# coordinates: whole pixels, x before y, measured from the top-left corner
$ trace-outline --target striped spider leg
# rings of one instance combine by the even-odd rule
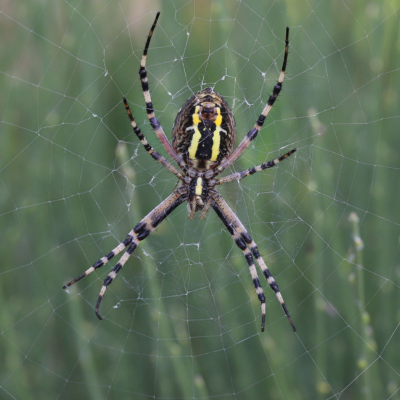
[[[137,224],[133,230],[128,234],[126,239],[105,256],[100,259],[90,268],[77,278],[62,287],[65,289],[104,265],[115,256],[129,246],[122,257],[109,274],[104,282],[99,295],[95,310],[97,317],[101,320],[102,318],[99,313],[99,307],[108,285],[111,284],[140,242],[150,235],[157,226],[176,208],[187,199],[187,191],[181,186],[175,190],[172,194]],[[146,139],[133,117],[126,99],[124,96],[123,101],[133,130],[143,145],[146,151],[158,162],[180,179],[183,179],[182,173],[179,171],[161,155],[153,149]]]
[[[289,29],[287,26],[286,30],[285,49],[285,53],[281,71],[278,81],[274,87],[272,92],[267,103],[258,119],[255,124],[253,128],[251,129],[240,143],[234,152],[221,163],[216,169],[219,174],[236,160],[257,136],[262,127],[264,122],[282,89],[283,82],[285,75],[287,63],[289,48]]]
[[[91,267],[81,275],[64,286],[63,289],[65,289],[104,265],[115,256],[128,247],[124,254],[106,278],[100,291],[95,310],[96,315],[101,321],[102,319],[99,313],[99,307],[108,285],[110,285],[141,241],[148,237],[167,216],[183,202],[187,200],[188,195],[184,188],[179,187],[144,218],[143,218],[127,236],[127,238],[109,253],[100,259]]]
[[[285,159],[297,151],[297,149],[295,148],[290,151],[276,159],[269,161],[257,166],[250,168],[246,170],[234,173],[229,175],[222,178],[217,179],[217,186],[235,180],[240,180],[248,176],[266,169],[272,168]]]
[[[146,110],[149,121],[157,136],[168,153],[179,166],[184,169],[186,166],[182,159],[182,156],[175,151],[172,146],[165,134],[163,129],[159,122],[155,116],[154,110],[151,98],[148,81],[146,66],[147,55],[151,39],[154,31],[156,27],[160,12],[158,12],[153,23],[148,36],[146,42],[141,61],[139,72],[142,88],[143,93],[146,105]]]
[[[161,164],[178,178],[181,180],[183,179],[182,173],[175,168],[172,164],[161,155],[153,149],[151,145],[147,141],[139,127],[137,126],[136,122],[133,117],[126,99],[124,96],[123,100],[125,107],[127,113],[132,126],[133,130],[141,142],[145,149],[153,158],[155,160]]]
[[[282,307],[287,318],[294,332],[296,330],[277,284],[270,272],[259,252],[257,246],[239,219],[218,192],[212,193],[213,201],[211,205],[227,229],[238,247],[242,250],[248,264],[250,272],[256,292],[261,303],[261,331],[265,331],[265,318],[266,310],[264,293],[260,283],[256,268],[253,259],[253,255],[256,260],[271,289],[274,291],[277,298]]]

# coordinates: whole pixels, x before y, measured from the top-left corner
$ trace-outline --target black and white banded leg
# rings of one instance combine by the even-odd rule
[[[183,169],[185,169],[186,165],[183,160],[182,156],[178,154],[173,148],[171,144],[166,136],[162,127],[155,115],[150,93],[148,80],[146,68],[146,63],[147,55],[151,39],[159,18],[160,12],[158,12],[151,28],[146,42],[141,61],[139,72],[142,88],[143,93],[146,105],[146,110],[149,121],[157,136],[161,142],[168,153],[179,166]]]
[[[272,168],[285,159],[297,151],[296,148],[274,160],[271,160],[267,162],[240,172],[237,172],[222,178],[217,179],[217,186],[235,180],[240,180],[248,176],[266,169]]]
[[[238,234],[232,226],[226,215],[217,203],[213,202],[211,205],[221,220],[224,224],[238,247],[242,250],[248,264],[253,283],[258,297],[261,303],[261,331],[264,332],[265,326],[265,314],[266,316],[265,296],[263,290],[261,286],[252,255],[250,251],[247,247],[243,239],[240,234]]]
[[[287,26],[286,30],[285,51],[284,58],[280,75],[276,84],[273,89],[272,93],[269,98],[261,114],[256,122],[254,126],[247,134],[239,144],[235,151],[221,163],[222,164],[215,169],[219,174],[223,171],[236,160],[257,136],[263,125],[265,120],[269,113],[276,100],[282,89],[283,82],[285,75],[287,63],[289,48],[289,29]]]
[[[274,292],[293,330],[296,331],[296,330],[289,313],[278,286],[261,256],[255,243],[241,222],[219,193],[215,192],[214,191],[213,196],[214,201],[211,205],[231,235],[236,244],[243,252],[249,267],[252,279],[259,299],[261,303],[261,316],[262,314],[261,331],[263,332],[265,328],[265,298],[256,270],[253,260],[253,255],[256,260],[266,279],[270,287]]]
[[[65,289],[104,265],[128,246],[128,248],[113,269],[106,278],[100,291],[95,310],[97,317],[101,320],[102,318],[99,313],[99,306],[108,286],[113,282],[117,275],[141,241],[148,237],[169,214],[183,202],[187,200],[188,195],[178,188],[158,206],[139,222],[132,231],[128,234],[127,238],[108,254],[100,259],[82,275],[62,287]]]
[[[166,159],[156,151],[152,147],[148,142],[145,137],[140,128],[138,127],[129,107],[128,103],[125,97],[123,97],[123,100],[125,107],[127,113],[133,130],[137,136],[147,152],[151,155],[152,158],[161,164],[181,180],[183,179],[182,173],[178,170]]]

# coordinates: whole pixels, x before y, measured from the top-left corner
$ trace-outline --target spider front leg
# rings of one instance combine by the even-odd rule
[[[186,166],[181,155],[176,152],[173,148],[166,135],[161,125],[155,116],[154,109],[149,88],[146,66],[147,55],[151,39],[154,31],[156,27],[160,12],[158,12],[155,17],[154,21],[147,38],[141,61],[139,72],[142,88],[143,93],[146,105],[146,110],[149,121],[157,136],[167,152],[183,170]]]
[[[265,296],[262,289],[253,260],[253,255],[256,260],[264,275],[270,287],[274,292],[283,309],[288,320],[294,332],[296,330],[280,291],[276,282],[258,251],[257,246],[243,225],[219,193],[215,191],[212,195],[214,201],[211,204],[219,217],[226,227],[228,231],[237,245],[243,252],[247,262],[258,297],[261,303],[261,314],[262,314],[261,329],[262,333],[265,328]]]
[[[102,318],[99,313],[99,307],[108,285],[111,284],[117,275],[141,241],[148,237],[156,228],[161,222],[165,220],[168,215],[183,202],[188,198],[187,193],[180,188],[178,188],[135,226],[135,227],[128,235],[124,242],[120,243],[114,250],[99,260],[90,268],[80,276],[62,287],[65,289],[91,273],[95,270],[106,264],[109,260],[119,253],[128,246],[128,248],[113,269],[106,278],[100,291],[95,310],[97,317],[101,320]]]
[[[257,136],[263,126],[264,122],[276,100],[282,89],[284,79],[285,75],[287,62],[289,49],[289,27],[286,28],[285,51],[284,58],[280,75],[276,84],[273,89],[272,93],[269,98],[261,114],[256,122],[254,126],[247,134],[232,154],[223,161],[216,169],[219,174],[236,160]]]

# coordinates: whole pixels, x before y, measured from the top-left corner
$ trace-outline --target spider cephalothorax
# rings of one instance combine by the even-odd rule
[[[100,292],[95,310],[97,317],[102,319],[99,313],[99,307],[108,285],[111,284],[140,242],[150,235],[163,220],[176,208],[186,200],[188,204],[188,217],[192,219],[197,211],[201,211],[200,218],[204,218],[210,207],[214,209],[237,245],[243,251],[261,306],[261,331],[265,329],[265,296],[259,280],[254,260],[255,259],[268,284],[275,293],[294,331],[296,330],[277,285],[259,252],[257,246],[241,222],[216,189],[218,185],[241,179],[265,169],[271,168],[294,153],[294,149],[275,159],[254,167],[220,178],[216,178],[239,157],[257,135],[282,88],[288,54],[289,40],[289,28],[286,29],[286,42],[284,59],[280,76],[267,103],[255,124],[240,143],[237,148],[233,151],[236,134],[235,120],[230,107],[220,94],[208,87],[196,93],[189,98],[177,114],[172,133],[172,145],[168,140],[160,124],[154,114],[145,66],[149,44],[160,14],[157,13],[146,42],[139,71],[149,121],[157,136],[170,156],[180,168],[179,170],[151,147],[133,118],[126,99],[123,99],[127,113],[134,131],[149,154],[179,179],[179,185],[171,194],[136,225],[125,240],[81,275],[64,286],[65,289],[102,266],[119,253],[127,249],[105,280]]]

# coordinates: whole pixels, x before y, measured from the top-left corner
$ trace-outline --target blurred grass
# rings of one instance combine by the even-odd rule
[[[275,399],[400,399],[399,390],[399,223],[399,117],[400,51],[398,2],[316,2],[294,1],[267,3],[248,1],[87,2],[83,3],[41,2],[4,3],[0,15],[2,61],[0,108],[0,243],[1,253],[0,374],[1,398],[26,399],[39,392],[42,399],[85,398],[195,398],[250,399],[262,396]],[[188,221],[183,205],[139,248],[105,296],[101,310],[106,319],[100,324],[92,311],[107,268],[83,280],[67,294],[60,288],[116,245],[137,222],[173,190],[176,180],[151,160],[132,133],[120,99],[126,94],[137,120],[155,149],[165,154],[147,123],[137,72],[142,48],[155,13],[162,12],[148,58],[149,77],[155,108],[168,136],[182,102],[203,85],[213,85],[233,106],[240,140],[251,128],[278,77],[283,53],[285,26],[291,26],[291,47],[284,89],[260,136],[233,168],[239,170],[263,162],[296,146],[299,152],[275,169],[220,188],[221,192],[249,230],[279,284],[298,331],[294,336],[273,295],[267,287],[267,330],[260,333],[259,306],[243,256],[212,211],[205,221]],[[362,251],[353,238],[362,238]]]

